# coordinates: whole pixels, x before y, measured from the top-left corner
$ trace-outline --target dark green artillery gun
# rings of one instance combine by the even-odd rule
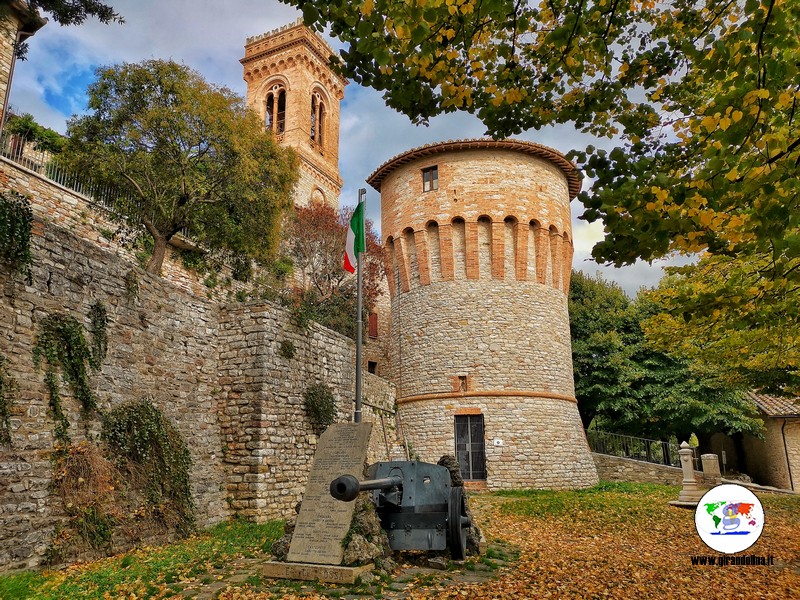
[[[368,468],[366,480],[360,481],[352,475],[342,475],[330,483],[330,494],[340,501],[352,501],[362,491],[372,491],[372,496],[382,527],[387,533],[390,546],[393,550],[449,550],[453,559],[464,560],[466,553],[467,532],[471,522],[467,515],[465,498],[461,487],[451,485],[450,471],[444,466],[415,461],[392,461],[375,463]]]

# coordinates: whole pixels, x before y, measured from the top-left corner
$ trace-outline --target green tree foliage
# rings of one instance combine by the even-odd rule
[[[630,336],[627,330],[630,301],[619,286],[601,279],[590,277],[579,271],[574,271],[571,279],[569,299],[569,308],[574,376],[580,415],[585,428],[598,416],[598,411],[603,414],[611,403],[630,403],[632,410],[636,409],[635,399],[631,398],[630,384],[635,379],[636,369],[632,362],[633,348],[627,344]]]
[[[582,419],[587,426],[593,419],[599,428],[626,434],[662,439],[672,436],[687,440],[691,433],[709,434],[717,431],[759,433],[762,423],[754,416],[754,409],[741,391],[731,386],[708,370],[690,369],[687,361],[670,353],[654,350],[648,344],[640,323],[660,312],[660,307],[642,295],[634,303],[626,297],[620,288],[599,278],[592,278],[576,271],[570,291],[570,320],[573,342],[573,358],[576,392]]]
[[[715,372],[731,384],[778,394],[800,395],[800,284],[792,284],[788,278],[769,279],[764,281],[764,274],[773,268],[771,255],[763,253],[742,258],[707,255],[695,265],[670,269],[671,273],[648,297],[665,308],[643,323],[648,338],[656,348],[669,351],[690,361],[694,369],[703,369]],[[800,258],[795,258],[791,268],[800,269]]]
[[[121,192],[114,206],[120,219],[142,225],[153,239],[154,249],[146,270],[159,273],[168,241],[184,228],[195,241],[211,249],[221,249],[260,260],[269,260],[276,251],[281,213],[291,205],[291,193],[297,176],[293,151],[279,147],[241,98],[229,90],[206,83],[198,73],[171,61],[152,60],[139,63],[100,68],[88,90],[90,115],[72,118],[68,125],[68,142],[64,150],[66,164],[83,170],[116,187]]]
[[[619,146],[609,152],[589,147],[573,156],[593,182],[579,196],[586,208],[583,219],[603,222],[607,237],[593,248],[594,258],[619,265],[661,257],[673,251],[696,252],[706,249],[718,255],[770,252],[772,268],[754,286],[761,290],[768,281],[784,277],[800,283],[800,270],[791,270],[789,263],[800,254],[800,179],[797,174],[800,151],[800,3],[787,0],[632,0],[546,0],[528,3],[515,0],[359,0],[283,0],[302,9],[307,23],[326,27],[349,46],[341,54],[341,71],[354,81],[383,91],[387,104],[421,123],[437,114],[459,110],[478,115],[491,134],[500,137],[553,124],[570,123],[584,133],[616,139]]]
[[[40,10],[51,16],[54,20],[62,25],[81,25],[88,17],[95,17],[103,23],[118,22],[123,22],[122,17],[108,4],[95,0],[26,0],[31,10]]]
[[[10,115],[4,129],[6,133],[17,135],[27,142],[32,142],[35,150],[58,154],[61,150],[65,142],[65,138],[53,130],[45,127],[37,123],[31,114],[27,113],[21,115]]]
[[[291,259],[301,284],[293,292],[291,300],[294,311],[302,324],[312,320],[351,338],[356,338],[357,299],[356,278],[343,269],[343,258],[349,221],[352,216],[352,209],[343,209],[338,212],[328,205],[314,204],[307,207],[296,208],[293,218],[287,227],[285,244],[287,257]],[[371,222],[367,219],[365,226],[367,249],[364,255],[363,284],[363,302],[365,315],[372,308],[381,292],[380,284],[384,274],[383,252]]]

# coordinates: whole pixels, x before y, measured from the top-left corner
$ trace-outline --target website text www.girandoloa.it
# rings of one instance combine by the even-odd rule
[[[691,555],[691,564],[694,566],[723,566],[746,565],[761,565],[766,566],[774,564],[774,557],[771,555],[767,556],[755,555],[729,556],[699,555]]]

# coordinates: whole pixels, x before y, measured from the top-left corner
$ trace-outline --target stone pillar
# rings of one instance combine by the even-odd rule
[[[686,441],[681,443],[679,452],[681,465],[683,473],[682,489],[679,495],[678,502],[685,503],[692,503],[696,505],[703,496],[703,492],[699,487],[695,479],[693,461],[693,452]]]
[[[701,455],[703,478],[704,483],[712,485],[717,485],[721,483],[721,474],[718,455],[712,453],[710,454],[705,454]]]

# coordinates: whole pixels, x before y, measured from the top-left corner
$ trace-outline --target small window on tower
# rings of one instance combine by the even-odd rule
[[[368,318],[368,334],[370,338],[378,338],[378,314],[374,312],[370,312]]]
[[[433,166],[422,170],[423,180],[423,192],[438,190],[438,166]]]

